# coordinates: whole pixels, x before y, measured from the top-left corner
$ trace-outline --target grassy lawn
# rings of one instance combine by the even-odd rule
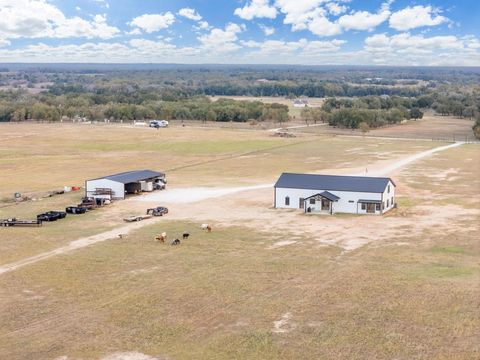
[[[266,250],[274,241],[264,235],[240,228],[223,228],[210,234],[196,230],[193,223],[166,222],[161,225],[146,227],[124,240],[113,240],[80,250],[72,256],[59,256],[1,277],[0,348],[8,359],[35,358],[44,359],[67,355],[72,358],[96,358],[114,351],[139,351],[146,354],[183,359],[263,358],[268,359],[328,358],[334,354],[340,358],[473,358],[478,347],[474,341],[478,323],[475,307],[478,293],[479,268],[474,258],[478,255],[473,236],[464,237],[465,252],[439,252],[429,247],[366,248],[341,256],[337,247],[311,248],[306,239],[298,246]],[[178,247],[152,242],[152,234],[162,231],[178,235],[185,229],[191,229],[191,238]],[[276,333],[274,322],[280,319],[289,313],[285,324]],[[449,242],[446,237],[438,243]]]

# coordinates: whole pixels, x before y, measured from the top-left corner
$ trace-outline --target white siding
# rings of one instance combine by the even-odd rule
[[[387,212],[393,208],[396,201],[395,196],[395,187],[394,185],[390,180],[383,194],[383,200],[384,208],[383,212]],[[387,205],[387,198],[388,200],[388,208]],[[390,193],[389,190],[389,185],[390,187]]]
[[[340,198],[337,202],[333,202],[332,213],[366,213],[366,210],[361,210],[361,204],[358,203],[359,200],[373,200],[382,201],[382,193],[353,192],[343,191],[326,190]],[[282,188],[275,188],[275,208],[299,209],[300,198],[306,198],[313,195],[321,193],[325,190]],[[288,196],[290,200],[290,205],[285,205],[285,198]],[[380,211],[375,213],[380,213]]]
[[[98,179],[94,180],[90,180],[86,181],[86,196],[92,196],[92,195],[96,188],[108,188],[112,189],[113,193],[113,198],[120,199],[124,199],[125,197],[124,188],[125,190],[124,184],[107,179]]]

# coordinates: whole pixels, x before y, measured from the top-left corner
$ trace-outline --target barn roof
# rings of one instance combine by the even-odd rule
[[[131,171],[114,174],[94,179],[92,180],[106,179],[125,184],[139,181],[159,177],[165,175],[160,172],[149,170],[135,170]]]
[[[315,194],[304,199],[309,199],[314,197],[319,196],[323,197],[333,202],[335,202],[339,200],[341,198],[327,191],[323,191],[322,193]]]
[[[383,193],[390,180],[395,187],[395,185],[390,178],[378,177],[354,176],[323,175],[309,174],[283,173],[275,184],[275,187],[280,188],[292,188],[301,189],[322,190],[341,191],[360,192]]]

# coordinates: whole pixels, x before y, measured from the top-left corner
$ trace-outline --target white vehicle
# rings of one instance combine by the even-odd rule
[[[163,127],[168,127],[169,124],[168,121],[164,120],[151,120],[149,124],[150,127],[158,128]]]

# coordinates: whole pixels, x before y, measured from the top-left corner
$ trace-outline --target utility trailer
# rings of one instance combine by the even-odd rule
[[[136,215],[132,216],[129,216],[123,219],[126,222],[136,222],[151,218],[152,218],[152,215]]]
[[[36,219],[38,220],[21,220],[14,218],[10,219],[6,219],[0,220],[0,226],[6,227],[15,226],[38,226],[36,227],[42,226],[42,220]]]

